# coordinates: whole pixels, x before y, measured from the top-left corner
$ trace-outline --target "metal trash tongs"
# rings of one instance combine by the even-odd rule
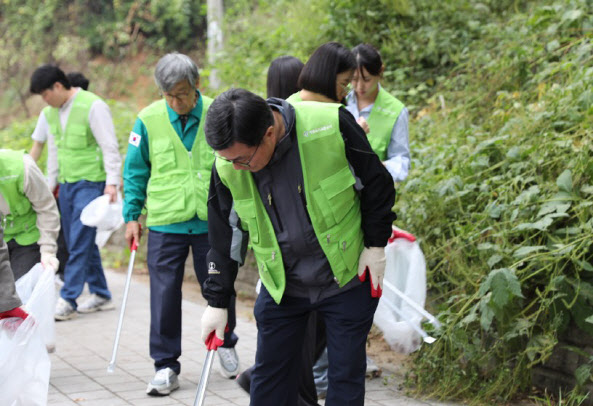
[[[131,250],[131,254],[128,268],[127,272],[127,276],[121,308],[113,349],[111,360],[107,368],[107,373],[113,373],[115,369],[116,360],[119,342],[123,321],[125,311],[128,295],[134,263],[137,250],[137,243],[135,238],[132,243]]]
[[[198,386],[195,400],[193,404],[195,406],[204,406],[205,395],[206,389],[211,371],[215,353],[219,345],[223,342],[215,336],[215,331],[212,331],[208,337],[206,341],[207,349],[208,349],[202,372]]]

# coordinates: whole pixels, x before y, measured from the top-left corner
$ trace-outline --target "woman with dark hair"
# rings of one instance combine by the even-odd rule
[[[287,100],[292,103],[302,101],[308,101],[329,102],[334,103],[344,101],[349,91],[349,85],[355,71],[357,65],[354,56],[350,50],[338,42],[328,42],[316,49],[303,68],[298,80],[298,86],[303,90],[290,96]]]
[[[297,92],[301,89],[297,84],[299,76],[304,66],[303,62],[299,59],[293,56],[282,56],[273,60],[269,67],[267,77],[267,97],[276,97],[286,99],[291,95]]]
[[[347,97],[347,108],[364,128],[368,124],[368,138],[371,145],[388,170],[395,182],[400,182],[406,179],[410,166],[410,158],[408,128],[408,112],[403,103],[383,89],[379,84],[385,68],[379,52],[369,44],[358,44],[352,51],[356,59],[357,67],[352,79],[352,90]]]

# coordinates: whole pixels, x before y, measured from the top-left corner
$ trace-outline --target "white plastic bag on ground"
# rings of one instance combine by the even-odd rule
[[[426,296],[426,266],[424,256],[417,241],[411,242],[403,238],[397,238],[385,247],[386,267],[384,279],[397,288],[418,305],[424,307]],[[414,309],[388,287],[384,285],[381,299],[374,317],[374,322],[383,333],[386,341],[393,350],[401,353],[408,354],[418,349],[422,342],[422,337],[413,328],[410,323],[419,327],[423,317],[418,311]],[[391,307],[398,308],[401,318]]]
[[[44,270],[43,266],[38,263],[28,272],[16,281],[15,285],[17,292],[23,303],[26,310],[29,314],[33,315],[38,325],[39,335],[46,346],[50,348],[55,346],[55,327],[54,314],[56,299],[54,277],[54,272],[50,270]]]
[[[117,200],[114,204],[109,202],[109,195],[102,195],[92,201],[82,210],[80,218],[82,223],[90,227],[97,227],[97,233],[95,242],[99,248],[105,245],[111,234],[124,223],[122,212],[122,200],[121,195],[118,191]]]

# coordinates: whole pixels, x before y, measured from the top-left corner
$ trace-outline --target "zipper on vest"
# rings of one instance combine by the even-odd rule
[[[303,189],[301,184],[299,184],[297,188],[298,190],[299,195],[301,199],[302,205],[303,203],[303,208],[306,214],[307,219],[310,225],[311,224],[312,224],[307,208],[306,198],[304,192],[303,194]]]
[[[280,217],[276,207],[273,203],[271,192],[269,192],[267,196],[269,205],[270,207],[273,211],[278,223],[278,226],[281,232],[283,231],[283,225]]]

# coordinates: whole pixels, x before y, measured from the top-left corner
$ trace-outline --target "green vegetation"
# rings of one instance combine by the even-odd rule
[[[264,96],[266,66],[277,56],[291,54],[304,60],[321,43],[335,39],[349,46],[369,41],[380,49],[387,65],[383,85],[410,106],[413,167],[408,180],[398,187],[398,224],[417,235],[427,258],[430,303],[444,327],[429,333],[439,340],[417,352],[406,384],[416,394],[469,401],[475,404],[501,404],[529,392],[532,368],[547,359],[570,322],[593,335],[593,139],[593,3],[587,0],[483,0],[455,0],[436,2],[429,0],[299,0],[234,0],[225,2],[225,50],[216,66],[224,85],[219,91],[204,89],[211,96],[231,86],[246,87]],[[0,99],[0,107],[25,97],[28,75],[34,66],[48,59],[76,66],[74,55],[105,56],[109,64],[92,64],[88,67],[110,78],[108,84],[100,83],[102,93],[120,101],[111,104],[123,149],[137,110],[125,100],[136,97],[143,87],[134,85],[138,76],[150,76],[157,54],[176,48],[197,54],[204,49],[204,7],[201,1],[155,1],[92,1],[96,16],[81,14],[77,28],[45,17],[76,13],[87,1],[52,0],[34,8],[31,0],[1,2],[0,70],[10,89]],[[532,400],[541,404],[579,404],[583,397],[581,386],[592,381],[593,358],[576,348],[591,361],[576,370],[577,389]],[[35,118],[0,130],[1,144],[26,149]],[[125,63],[142,49],[149,56],[138,65]],[[24,46],[18,61],[6,46]],[[201,71],[206,87],[211,65]],[[157,97],[151,81],[146,98]],[[19,33],[25,23],[32,32]],[[186,37],[196,37],[186,48]]]

